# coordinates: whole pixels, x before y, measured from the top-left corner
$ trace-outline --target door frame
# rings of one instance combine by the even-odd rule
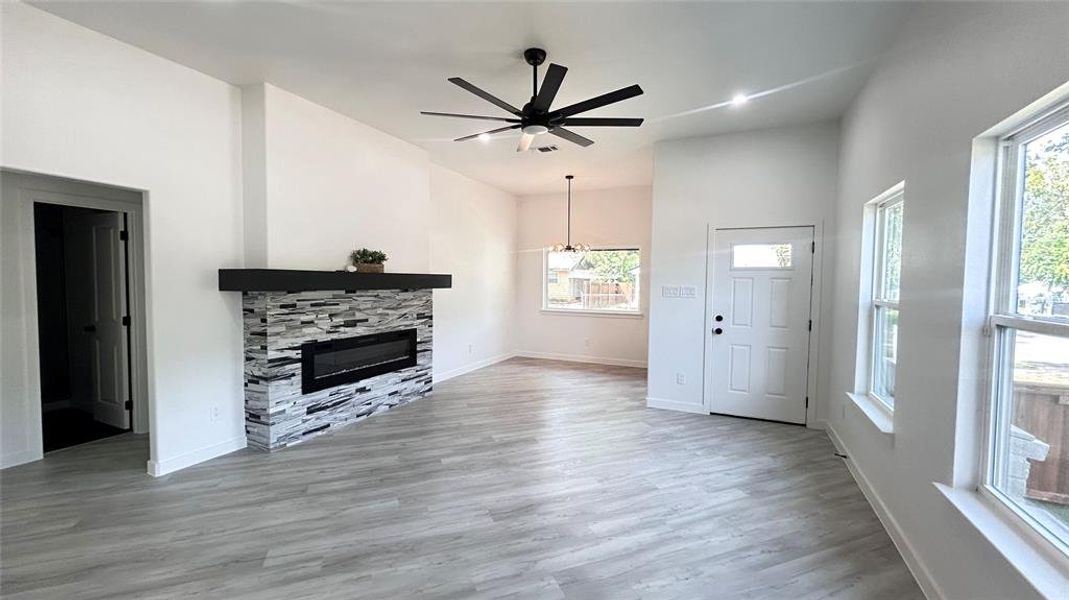
[[[824,227],[822,220],[815,223],[793,223],[719,227],[709,222],[706,227],[705,272],[705,295],[703,309],[703,336],[704,340],[702,362],[703,383],[702,390],[702,406],[705,413],[712,413],[712,370],[708,367],[713,353],[713,335],[711,331],[713,320],[712,302],[713,298],[713,236],[717,230],[730,230],[773,229],[795,227],[812,227],[813,234],[812,278],[810,292],[810,318],[813,323],[809,338],[806,391],[808,400],[805,428],[823,429],[823,422],[817,408],[820,388],[818,378],[820,364],[822,299]]]
[[[144,194],[140,191],[4,169],[2,175],[17,192],[16,205],[7,208],[16,210],[20,225],[19,254],[19,279],[22,283],[25,320],[25,348],[32,349],[33,355],[27,360],[26,413],[28,417],[30,461],[43,459],[43,432],[41,398],[38,325],[34,206],[36,202],[125,213],[128,236],[126,276],[128,283],[130,326],[130,390],[133,397],[131,427],[134,434],[150,434],[153,406],[149,393],[147,336],[149,328],[146,293],[146,239]]]

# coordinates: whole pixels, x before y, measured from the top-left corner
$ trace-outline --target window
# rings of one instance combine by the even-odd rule
[[[991,402],[984,489],[1002,501],[1063,551],[1069,551],[1069,107],[1002,140],[998,208],[999,220],[989,327],[992,339]]]
[[[904,186],[899,184],[869,203],[869,236],[872,246],[869,252],[867,291],[868,334],[867,339],[867,394],[877,400],[887,409],[894,408],[898,339],[899,305],[904,199],[903,192]]]
[[[544,292],[543,309],[559,311],[637,313],[639,309],[640,253],[637,248],[597,249],[582,252],[563,252],[545,251],[543,286]]]
[[[790,269],[792,265],[792,243],[771,243],[769,244],[737,244],[732,246],[732,269]]]

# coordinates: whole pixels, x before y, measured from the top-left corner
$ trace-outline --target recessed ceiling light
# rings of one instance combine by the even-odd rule
[[[482,142],[486,143],[490,141],[491,140],[491,136],[487,133],[483,133],[479,134],[478,139]]]
[[[737,106],[743,105],[748,102],[749,98],[744,94],[739,93],[735,95],[732,99],[732,105]]]

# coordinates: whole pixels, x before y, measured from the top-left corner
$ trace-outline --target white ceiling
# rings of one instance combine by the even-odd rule
[[[266,81],[427,149],[435,162],[518,195],[562,191],[564,173],[575,173],[577,190],[647,184],[652,181],[652,146],[656,141],[835,118],[841,114],[863,84],[875,59],[888,45],[906,10],[903,4],[871,2],[861,3],[494,3],[129,2],[36,2],[37,7],[234,84]],[[549,60],[570,68],[554,106],[563,106],[634,83],[641,84],[646,94],[583,116],[634,116],[648,119],[639,129],[574,128],[597,142],[585,150],[552,136],[544,136],[561,150],[551,154],[515,153],[517,137],[455,143],[454,137],[494,128],[494,123],[420,116],[420,109],[503,116],[498,108],[445,81],[458,75],[519,107],[530,97],[531,73],[520,53],[530,45],[546,48]],[[722,105],[738,92],[765,94],[740,107]]]

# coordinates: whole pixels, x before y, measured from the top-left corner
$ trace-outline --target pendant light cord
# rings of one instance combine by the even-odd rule
[[[570,238],[570,228],[571,206],[571,179],[569,176],[568,181],[568,186],[567,209],[567,239],[566,243],[568,247],[571,247]]]

